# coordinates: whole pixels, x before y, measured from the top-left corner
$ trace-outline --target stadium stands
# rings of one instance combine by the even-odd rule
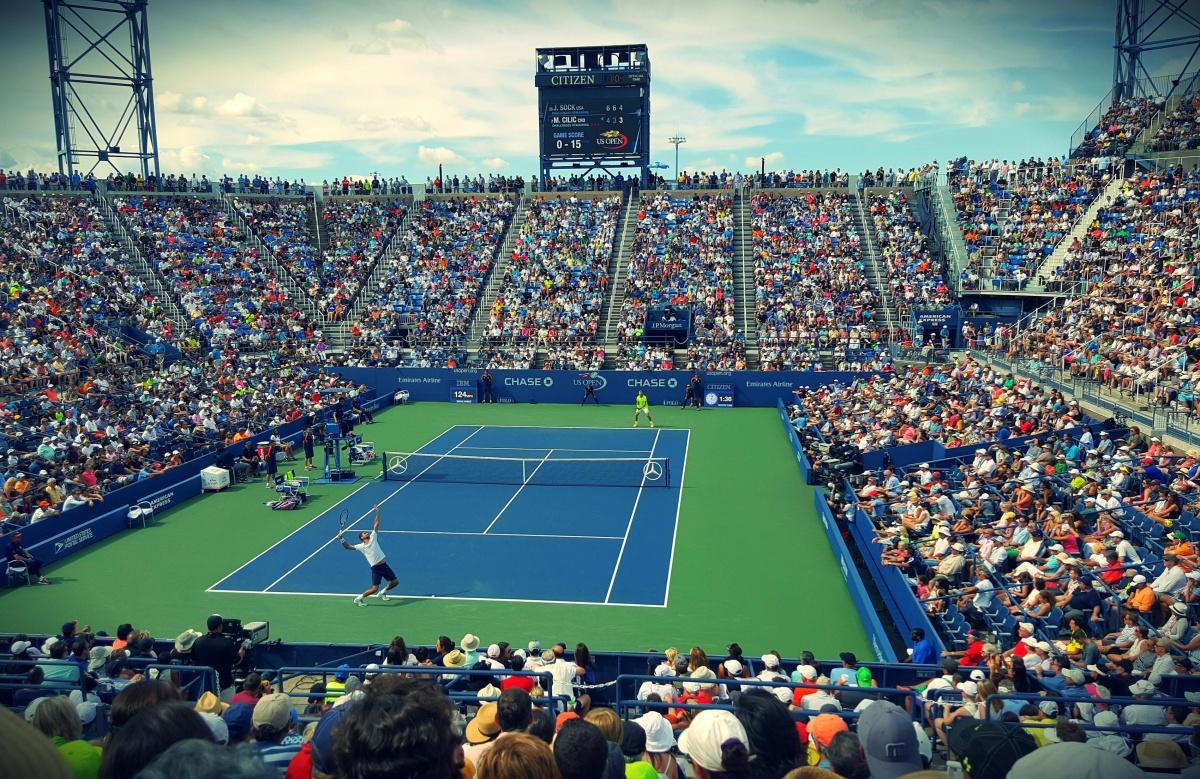
[[[869,287],[864,271],[864,262],[852,212],[853,197],[842,191],[822,190],[795,196],[760,194],[751,199],[756,309],[761,367],[766,370],[802,370],[818,368],[818,350],[854,342],[859,349],[878,343],[882,338],[874,322],[877,293]]]
[[[491,271],[513,211],[513,202],[502,197],[427,200],[418,205],[407,231],[396,239],[398,243],[382,262],[379,286],[369,295],[363,315],[353,328],[355,359],[369,359],[364,364],[414,365],[440,365],[465,363],[465,338],[485,281]],[[390,358],[370,357],[382,344]],[[393,218],[399,216],[392,205]],[[405,355],[403,347],[413,349]]]
[[[1097,125],[1086,133],[1079,145],[1072,152],[1072,158],[1118,157],[1124,154],[1154,117],[1165,106],[1162,97],[1141,97],[1114,102],[1101,117]]]
[[[608,269],[613,250],[613,241],[621,205],[620,197],[582,198],[539,198],[530,205],[525,223],[520,226],[506,273],[489,312],[481,354],[487,355],[491,365],[531,367],[537,348],[555,349],[553,360],[585,370],[595,364],[595,337],[609,288]]]
[[[1035,313],[1017,335],[995,346],[1002,352],[1037,364],[1070,369],[1070,374],[1130,393],[1152,395],[1159,404],[1194,408],[1195,364],[1186,348],[1194,333],[1194,269],[1184,245],[1200,224],[1200,174],[1194,171],[1149,173],[1124,181],[1119,198],[1101,210],[1083,239],[1071,247],[1060,278],[1068,290],[1085,287],[1086,293]]]
[[[866,204],[875,232],[876,242],[884,264],[891,295],[902,323],[914,308],[941,308],[953,302],[954,295],[928,248],[925,237],[904,192],[895,191],[885,194],[872,194]]]
[[[995,290],[1022,290],[1031,279],[1036,279],[1041,266],[1101,191],[1104,179],[1087,167],[1066,168],[1053,159],[1032,177],[1029,169],[986,162],[971,164],[953,174],[950,184],[958,214],[959,225],[967,248],[971,271]]]
[[[1200,91],[1182,98],[1174,109],[1165,118],[1150,140],[1150,148],[1155,151],[1186,150],[1200,148]]]
[[[291,338],[304,337],[312,333],[312,325],[289,297],[288,290],[277,275],[261,260],[220,199],[189,197],[141,196],[116,198],[112,204],[150,262],[176,293],[196,329],[214,346],[258,351]]]
[[[736,305],[733,288],[734,221],[731,197],[705,194],[689,198],[661,194],[643,196],[639,202],[637,234],[631,249],[622,307],[615,334],[628,356],[627,368],[650,364],[669,369],[674,361],[668,349],[643,343],[642,325],[649,310],[667,305],[691,311],[693,329],[688,368],[731,370],[739,358],[740,335],[736,326]]]

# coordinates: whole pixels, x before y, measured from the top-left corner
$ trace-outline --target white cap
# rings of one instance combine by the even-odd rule
[[[956,685],[956,688],[965,694],[973,697],[978,695],[978,685],[973,681],[965,681]]]
[[[986,675],[984,671],[980,669],[976,669],[971,671],[969,679],[973,682],[978,682],[986,680]]]

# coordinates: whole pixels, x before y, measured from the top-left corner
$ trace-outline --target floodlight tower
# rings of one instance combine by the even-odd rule
[[[154,105],[146,0],[43,0],[44,9],[59,173],[70,176],[79,165],[82,176],[92,172],[102,163],[106,163],[116,172],[122,172],[116,161],[130,160],[136,163],[143,177],[159,176],[159,158]],[[123,92],[128,96],[118,113],[113,92]],[[94,159],[89,167],[83,160]]]
[[[1139,97],[1160,96],[1164,98],[1188,94],[1197,78],[1195,73],[1189,74],[1189,69],[1200,62],[1200,15],[1188,0],[1118,0],[1116,13],[1112,101]],[[1179,48],[1172,55],[1184,63],[1177,71],[1172,65],[1157,80],[1143,61],[1142,54]]]
[[[679,146],[688,139],[680,134],[676,134],[667,140],[675,146],[675,180],[677,184],[679,180]]]

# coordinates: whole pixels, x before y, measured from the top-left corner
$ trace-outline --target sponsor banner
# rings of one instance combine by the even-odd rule
[[[681,405],[690,375],[688,371],[595,371],[585,372],[494,369],[493,390],[499,403],[580,403],[586,383],[591,383],[602,404],[631,404],[638,390],[644,390],[653,405]],[[718,396],[716,405],[774,407],[779,399],[789,397],[793,389],[824,385],[835,381],[846,384],[871,374],[846,372],[791,372],[715,371],[701,373],[703,392],[715,391]],[[456,390],[471,391],[479,398],[479,377],[483,371],[468,369],[416,369],[339,367],[334,369],[351,381],[366,385],[374,395],[390,397],[398,389],[408,390],[412,401],[456,402]]]

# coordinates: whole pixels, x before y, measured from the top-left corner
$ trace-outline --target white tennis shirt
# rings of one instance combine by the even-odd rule
[[[361,552],[365,557],[368,563],[372,567],[384,561],[385,555],[381,549],[378,542],[377,533],[373,530],[370,534],[370,539],[366,542],[353,545],[353,548]]]

